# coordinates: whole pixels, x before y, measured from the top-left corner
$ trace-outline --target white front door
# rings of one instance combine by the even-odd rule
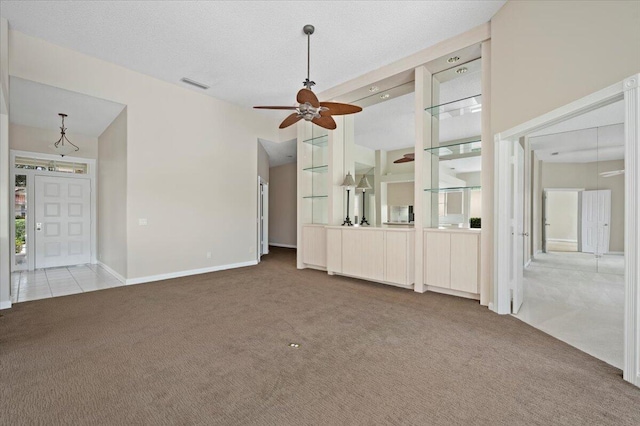
[[[609,253],[610,231],[611,205],[611,190],[582,191],[582,215],[581,219],[582,243],[582,252],[593,253],[597,255]]]
[[[91,259],[91,244],[90,179],[41,176],[35,176],[35,268],[44,268],[89,263]]]
[[[524,277],[524,214],[524,151],[521,145],[515,141],[513,150],[511,183],[512,199],[511,221],[512,237],[511,282],[513,302],[512,309],[512,313],[517,313],[523,303],[524,289],[523,285]]]

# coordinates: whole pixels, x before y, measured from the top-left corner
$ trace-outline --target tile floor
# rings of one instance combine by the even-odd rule
[[[549,253],[538,255],[525,271],[524,278],[524,302],[516,317],[529,324],[577,348],[618,368],[622,368],[623,360],[624,256],[607,255],[595,261],[593,254],[577,253]]]
[[[40,269],[33,271],[21,271],[12,273],[12,303],[48,298],[91,291],[124,285],[117,278],[98,265],[87,264],[74,266],[54,268]]]

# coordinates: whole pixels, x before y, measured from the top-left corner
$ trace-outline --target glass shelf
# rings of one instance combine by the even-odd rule
[[[316,146],[323,147],[328,145],[328,134],[325,134],[325,135],[314,137],[310,139],[304,140],[303,139],[303,143],[305,143]]]
[[[317,166],[313,167],[305,168],[303,170],[315,173],[327,173],[328,171],[328,165],[320,165],[322,166]]]
[[[482,108],[482,94],[477,95],[450,102],[426,108],[424,110],[433,117],[440,118],[448,118],[461,115],[481,112]]]
[[[459,192],[465,190],[469,190],[474,191],[481,190],[481,186],[466,186],[464,187],[457,187],[435,188],[427,188],[423,190],[426,192],[438,193]]]
[[[442,145],[430,148],[425,148],[425,151],[433,155],[444,158],[449,157],[454,157],[459,158],[462,156],[479,156],[481,153],[481,142],[478,138],[478,140],[448,145]]]
[[[309,196],[303,196],[303,198],[307,199],[324,198],[328,198],[328,196],[326,195],[313,195]]]

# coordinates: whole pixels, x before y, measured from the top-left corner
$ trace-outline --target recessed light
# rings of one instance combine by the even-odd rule
[[[379,89],[379,87],[377,86],[371,86],[369,89],[369,91],[373,93],[378,91]]]
[[[287,346],[294,348],[299,348],[300,345],[297,343],[289,343],[289,345]]]
[[[555,156],[559,154],[559,152],[554,152],[550,154],[553,156]]]
[[[460,60],[460,57],[456,56],[448,58],[447,62],[450,63],[454,63]]]
[[[386,93],[385,94],[381,94],[380,97],[382,99],[388,99],[390,96],[390,94]]]
[[[293,156],[291,155],[287,155],[288,158],[293,158]]]
[[[457,68],[456,73],[461,74],[465,73],[469,70],[465,67],[463,67],[458,69]]]

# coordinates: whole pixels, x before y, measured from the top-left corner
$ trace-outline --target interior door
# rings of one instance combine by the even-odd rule
[[[268,184],[263,182],[260,184],[261,192],[261,205],[260,209],[261,233],[261,254],[269,254],[268,233],[268,213],[269,209],[268,202],[269,197],[268,192]]]
[[[513,151],[511,187],[513,200],[511,213],[512,247],[511,285],[512,291],[512,312],[517,314],[523,302],[524,260],[524,151],[522,146],[516,141]]]
[[[91,259],[90,179],[43,176],[35,176],[35,264],[36,268],[54,267],[89,263]]]
[[[611,190],[593,190],[582,192],[582,251],[599,255],[609,253],[610,231],[611,205]]]

